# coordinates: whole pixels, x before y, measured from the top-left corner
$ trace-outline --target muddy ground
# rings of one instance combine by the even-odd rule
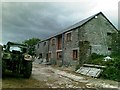
[[[29,79],[25,79],[21,76],[17,75],[14,75],[10,73],[8,73],[3,77],[2,82],[2,88],[118,88],[118,82],[113,81],[109,80],[105,80],[99,79],[83,76],[79,74],[77,74],[73,72],[68,69],[64,68],[66,69],[62,68],[62,69],[57,67],[48,65],[33,63],[32,75],[31,76]]]

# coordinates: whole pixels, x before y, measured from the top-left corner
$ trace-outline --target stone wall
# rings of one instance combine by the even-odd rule
[[[47,58],[53,64],[59,64],[59,65],[63,64],[67,66],[74,66],[78,64],[83,63],[89,59],[91,53],[95,53],[105,55],[110,55],[112,50],[111,45],[112,38],[111,34],[113,33],[117,33],[116,29],[112,26],[109,22],[102,14],[98,14],[98,16],[96,16],[91,20],[85,23],[85,24],[70,31],[65,32],[61,34],[62,36],[62,50],[61,48],[62,54],[62,58],[61,60],[57,60],[57,52],[60,50],[57,50],[57,46],[58,36],[60,35],[51,38],[48,40],[42,41],[44,42],[39,43],[39,48],[37,44],[36,47],[36,51],[38,57],[41,52],[42,54],[42,58],[45,59]],[[73,60],[73,50],[77,50],[78,52],[78,56],[77,60]],[[71,33],[71,39],[70,41],[66,41],[66,37],[67,33]],[[55,39],[54,44],[50,43],[52,42],[52,39]],[[51,56],[49,57],[46,55],[50,53]],[[86,42],[87,43],[79,44],[82,42]],[[44,45],[45,43],[46,41],[46,45]]]
[[[111,50],[108,50],[108,48],[111,48],[111,43],[112,37],[110,33],[117,33],[117,32],[113,26],[100,14],[96,17],[98,18],[94,18],[81,27],[80,28],[80,34],[83,30],[84,34],[82,38],[82,40],[85,40],[90,42],[91,48],[91,52],[94,53],[106,55],[110,55],[111,53],[112,48]],[[79,36],[80,38],[82,37],[80,36]]]
[[[73,50],[77,50],[79,54],[79,47],[78,47],[79,41],[78,41],[78,29],[75,29],[76,30],[70,31],[71,34],[71,41],[66,41],[66,39],[64,40],[64,50],[63,51],[64,51],[64,63],[68,65],[75,65],[78,64],[78,61],[79,61],[79,57],[78,58],[77,60],[73,60]],[[69,33],[69,32],[67,32],[65,33],[65,37],[66,37],[66,33]],[[78,56],[79,56],[79,55]]]

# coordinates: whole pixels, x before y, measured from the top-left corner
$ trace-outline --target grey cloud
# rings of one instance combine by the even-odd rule
[[[2,8],[2,19],[3,33],[3,41],[5,44],[8,40],[15,41],[22,41],[33,37],[42,38],[40,39],[46,38],[53,34],[58,32],[63,29],[73,24],[78,21],[82,20],[83,18],[88,17],[88,13],[95,7],[95,4],[89,3],[90,4],[86,4],[86,2],[76,3],[45,3],[39,2],[41,3],[36,2],[18,3],[10,2],[12,3],[3,3]]]

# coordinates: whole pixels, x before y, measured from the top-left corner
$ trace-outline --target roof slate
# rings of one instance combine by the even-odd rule
[[[66,28],[59,32],[48,38],[42,41],[39,42],[41,42],[45,41],[49,39],[59,35],[72,30],[83,25],[92,19],[96,16],[99,16],[97,15],[102,14],[110,23],[113,27],[117,30],[115,26],[106,18],[102,12],[100,12],[98,13],[93,15],[85,19],[84,19],[81,21],[75,24],[70,26],[71,27]]]

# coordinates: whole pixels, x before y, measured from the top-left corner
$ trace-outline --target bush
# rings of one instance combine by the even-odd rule
[[[99,55],[95,53],[92,53],[91,57],[92,61],[94,59],[100,58],[105,56],[102,55]]]
[[[91,60],[90,58],[89,62],[86,63],[93,64],[94,64],[106,66],[106,70],[105,68],[102,74],[101,73],[101,78],[107,79],[111,80],[120,81],[120,56],[119,55],[117,56],[111,56],[113,59],[106,61],[103,60],[105,56],[101,55],[100,55],[93,53],[91,56]]]
[[[101,76],[103,78],[117,81],[120,81],[120,57],[116,57],[118,58],[114,58],[114,59],[107,62],[106,63],[107,68],[105,69]]]
[[[95,53],[94,52],[91,56],[90,60],[86,63],[91,64],[95,64],[100,65],[104,65],[105,61],[103,61],[104,57],[103,55],[99,55]]]

